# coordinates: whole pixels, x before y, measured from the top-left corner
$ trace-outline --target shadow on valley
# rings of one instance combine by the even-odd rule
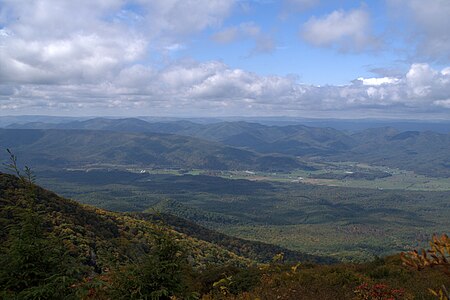
[[[447,216],[450,212],[448,201],[450,192],[431,192],[330,187],[313,185],[226,179],[212,176],[196,175],[142,174],[111,170],[90,170],[92,171],[46,172],[38,173],[39,180],[42,184],[78,201],[104,208],[125,212],[154,211],[172,214],[237,237],[274,244],[293,250],[312,251],[318,255],[336,255],[348,261],[355,254],[359,260],[403,250],[415,246],[423,245],[428,232],[439,232],[450,226]],[[364,251],[351,250],[351,245],[364,245]]]

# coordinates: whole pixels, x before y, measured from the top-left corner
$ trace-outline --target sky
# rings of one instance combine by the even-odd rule
[[[169,116],[192,117],[243,116],[276,116],[330,118],[442,119],[450,120],[450,0],[376,0],[370,1],[336,0],[100,0],[0,0],[0,115],[19,115],[28,114],[82,116]]]

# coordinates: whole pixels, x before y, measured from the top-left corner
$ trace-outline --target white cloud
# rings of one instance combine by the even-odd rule
[[[450,67],[446,67],[448,68],[443,68],[445,69],[441,70],[441,74],[445,76],[448,75],[450,75]]]
[[[118,76],[109,81],[93,84],[39,85],[35,84],[19,85],[0,85],[0,106],[7,111],[34,109],[38,107],[48,110],[55,109],[62,111],[100,111],[110,109],[116,112],[136,111],[141,114],[204,114],[205,111],[213,115],[244,115],[257,114],[290,115],[334,114],[338,115],[356,113],[364,117],[368,110],[381,116],[398,115],[418,115],[443,114],[448,116],[450,112],[450,74],[436,70],[425,64],[413,64],[407,73],[400,77],[361,78],[343,86],[317,86],[298,83],[296,78],[280,76],[261,76],[255,73],[229,67],[222,63],[213,61],[202,63],[191,61],[180,61],[159,70],[140,65],[136,65],[122,70]]]
[[[12,33],[9,31],[5,29],[0,29],[0,38],[5,38],[9,36],[11,36]]]
[[[395,84],[399,82],[399,79],[392,77],[371,78],[363,78],[361,77],[357,79],[362,82],[363,85],[376,86],[387,84]]]
[[[185,49],[185,45],[180,44],[176,43],[169,45],[163,48],[166,50],[170,52],[173,52],[178,51],[184,49]]]
[[[445,108],[450,109],[450,99],[445,99],[447,100],[439,100],[435,101],[435,104],[441,107]]]
[[[425,97],[429,95],[433,90],[433,86],[440,80],[437,76],[438,72],[434,70],[427,64],[413,64],[410,69],[406,75],[406,81],[408,88],[409,96],[414,98],[421,97]]]
[[[113,78],[120,70],[137,61],[146,59],[151,51],[158,48],[162,52],[181,50],[183,37],[218,24],[229,14],[235,0],[203,0],[195,1],[167,0],[163,1],[87,0],[72,1],[38,0],[24,3],[23,1],[4,0],[0,8],[0,23],[4,24],[0,34],[0,82],[61,84],[82,83],[92,83]]]
[[[415,48],[416,52],[415,55],[424,58],[446,63],[450,61],[450,5],[450,1],[446,0],[429,0],[425,1],[417,0],[388,0],[388,4],[391,9],[393,17],[404,22],[405,32],[410,34],[404,38],[409,47]]]
[[[223,19],[228,16],[235,2],[234,0],[174,0],[154,1],[140,0],[139,2],[146,13],[145,20],[145,25],[154,34],[184,35],[199,31],[208,27],[220,25]]]
[[[363,8],[347,11],[337,10],[328,15],[324,16],[320,18],[312,17],[303,25],[300,33],[302,38],[309,43],[315,46],[322,47],[335,47],[343,51],[361,51],[373,48],[376,43],[376,39],[371,35],[370,24],[370,17],[368,12]]]

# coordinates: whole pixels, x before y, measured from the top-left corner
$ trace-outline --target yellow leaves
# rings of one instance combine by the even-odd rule
[[[428,289],[431,294],[440,299],[438,300],[449,300],[450,298],[449,294],[445,287],[446,286],[442,286],[440,290],[438,291],[436,291],[432,289]]]
[[[447,273],[450,266],[449,260],[450,258],[450,241],[449,237],[445,233],[441,237],[434,235],[430,244],[430,249],[428,250],[423,249],[419,252],[416,250],[406,253],[401,253],[401,258],[403,262],[407,265],[415,268],[421,270],[426,267],[441,266],[445,266]]]
[[[232,280],[232,276],[228,276],[228,277],[220,279],[219,281],[213,283],[213,287],[216,288],[218,288],[222,295],[223,294],[225,296],[230,294],[229,288],[233,282]]]
[[[277,254],[272,258],[272,262],[275,263],[282,263],[284,260],[284,253],[282,252]]]
[[[414,268],[418,270],[421,270],[427,267],[439,266],[443,267],[443,272],[449,276],[450,276],[450,240],[447,234],[443,234],[439,237],[438,235],[434,235],[430,243],[430,249],[426,250],[423,249],[419,252],[416,250],[406,253],[401,253],[401,258],[404,264]],[[436,291],[432,289],[428,289],[430,293],[441,300],[450,300],[449,294],[445,286],[442,286],[440,290]]]
[[[298,268],[301,266],[301,263],[297,263],[296,265],[291,267],[291,271],[292,273],[296,273]]]

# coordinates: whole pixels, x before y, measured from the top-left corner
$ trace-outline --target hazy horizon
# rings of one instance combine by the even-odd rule
[[[163,115],[139,115],[135,114],[125,115],[116,114],[118,115],[87,114],[83,115],[81,114],[77,115],[53,114],[7,114],[3,115],[0,115],[0,118],[9,118],[7,117],[16,118],[36,117],[49,118],[71,118],[75,119],[79,118],[88,119],[92,118],[131,119],[135,118],[137,119],[141,118],[170,119],[225,119],[247,120],[259,119],[296,120],[307,120],[318,121],[322,120],[345,121],[368,121],[391,122],[416,122],[435,123],[433,122],[445,123],[450,122],[450,119],[442,118],[408,118],[402,118],[389,116],[381,117],[367,117],[363,116],[351,118],[349,117],[312,117],[277,115],[215,115],[211,116],[193,115],[169,115],[171,114]]]

